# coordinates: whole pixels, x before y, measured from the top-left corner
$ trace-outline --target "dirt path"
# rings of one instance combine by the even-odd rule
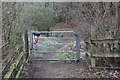
[[[41,61],[37,62],[32,62],[29,66],[27,70],[25,75],[22,77],[31,78],[79,78],[84,77],[84,78],[88,77],[92,77],[93,74],[88,68],[84,62],[62,62],[64,61],[60,62],[50,62],[44,61]]]

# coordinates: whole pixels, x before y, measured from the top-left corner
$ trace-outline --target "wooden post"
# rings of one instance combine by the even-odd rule
[[[91,58],[91,67],[94,68],[96,66],[95,61],[95,59],[92,55]]]
[[[91,66],[89,67],[94,68],[96,66],[95,62],[95,58],[93,56],[94,53],[96,53],[95,49],[96,51],[95,47],[97,46],[94,42],[93,44],[91,40]]]
[[[27,60],[29,56],[29,46],[28,35],[28,31],[26,30],[24,35],[25,47],[25,60]]]

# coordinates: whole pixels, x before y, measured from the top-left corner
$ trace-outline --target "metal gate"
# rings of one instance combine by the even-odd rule
[[[30,55],[29,53],[30,57],[30,60],[34,60],[45,61],[71,61],[75,60],[76,61],[80,60],[80,34],[78,33],[73,32],[75,31],[34,31],[30,32]],[[38,46],[42,45],[40,46],[45,45],[63,45],[63,46],[68,44],[73,46],[75,44],[73,43],[58,43],[54,44],[50,43],[44,44],[39,43],[35,44],[33,43],[33,39],[37,39],[32,37],[34,36],[32,35],[37,34],[46,34],[50,33],[48,34],[52,33],[50,34],[57,33],[63,33],[61,34],[69,33],[73,35],[69,37],[63,37],[65,36],[61,37],[52,37],[54,36],[48,37],[44,37],[44,36],[36,38],[39,40],[44,39],[50,40],[48,39],[56,39],[67,40],[65,39],[70,40],[74,40],[72,39],[76,40],[73,42],[77,42],[76,43],[75,51],[42,51],[38,49],[38,50],[35,49],[35,45],[36,46],[40,45]],[[45,59],[37,58],[36,60],[34,56],[36,55],[33,53],[40,54],[44,53],[47,54],[53,54],[51,53],[57,54],[55,53],[59,54],[57,53],[61,54],[65,53],[70,54],[68,53],[72,54],[75,53],[75,58],[73,59]]]

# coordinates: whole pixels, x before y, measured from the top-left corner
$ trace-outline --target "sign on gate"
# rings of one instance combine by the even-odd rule
[[[34,60],[47,61],[69,61],[76,60],[76,61],[80,60],[80,34],[78,33],[73,32],[75,31],[34,31],[30,32],[30,52],[29,56],[30,54],[30,59]],[[49,43],[45,44],[37,43],[35,41],[39,42],[37,41],[40,39],[75,39],[76,43],[76,48],[75,46],[76,50],[76,55],[75,59],[33,59],[34,53],[39,53],[37,54],[42,53],[49,53],[47,54],[54,53],[61,53],[59,54],[66,53],[71,53],[71,54],[75,52],[73,51],[42,51],[38,50],[40,51],[34,49],[34,46],[37,45],[69,45],[67,44],[75,45],[72,43],[59,43],[55,44]],[[71,33],[75,36],[67,37],[44,37],[34,36],[34,34],[39,34],[37,35],[42,34],[44,33]]]

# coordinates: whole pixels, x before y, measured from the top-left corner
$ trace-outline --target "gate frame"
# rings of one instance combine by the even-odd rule
[[[31,31],[30,34],[30,55],[29,53],[30,58],[29,56],[30,60],[34,60],[33,58],[32,49],[33,51],[33,33],[73,33],[75,35],[76,39],[76,59],[35,59],[35,60],[44,61],[79,61],[80,59],[80,33],[72,31]],[[57,38],[56,36],[55,38]]]

